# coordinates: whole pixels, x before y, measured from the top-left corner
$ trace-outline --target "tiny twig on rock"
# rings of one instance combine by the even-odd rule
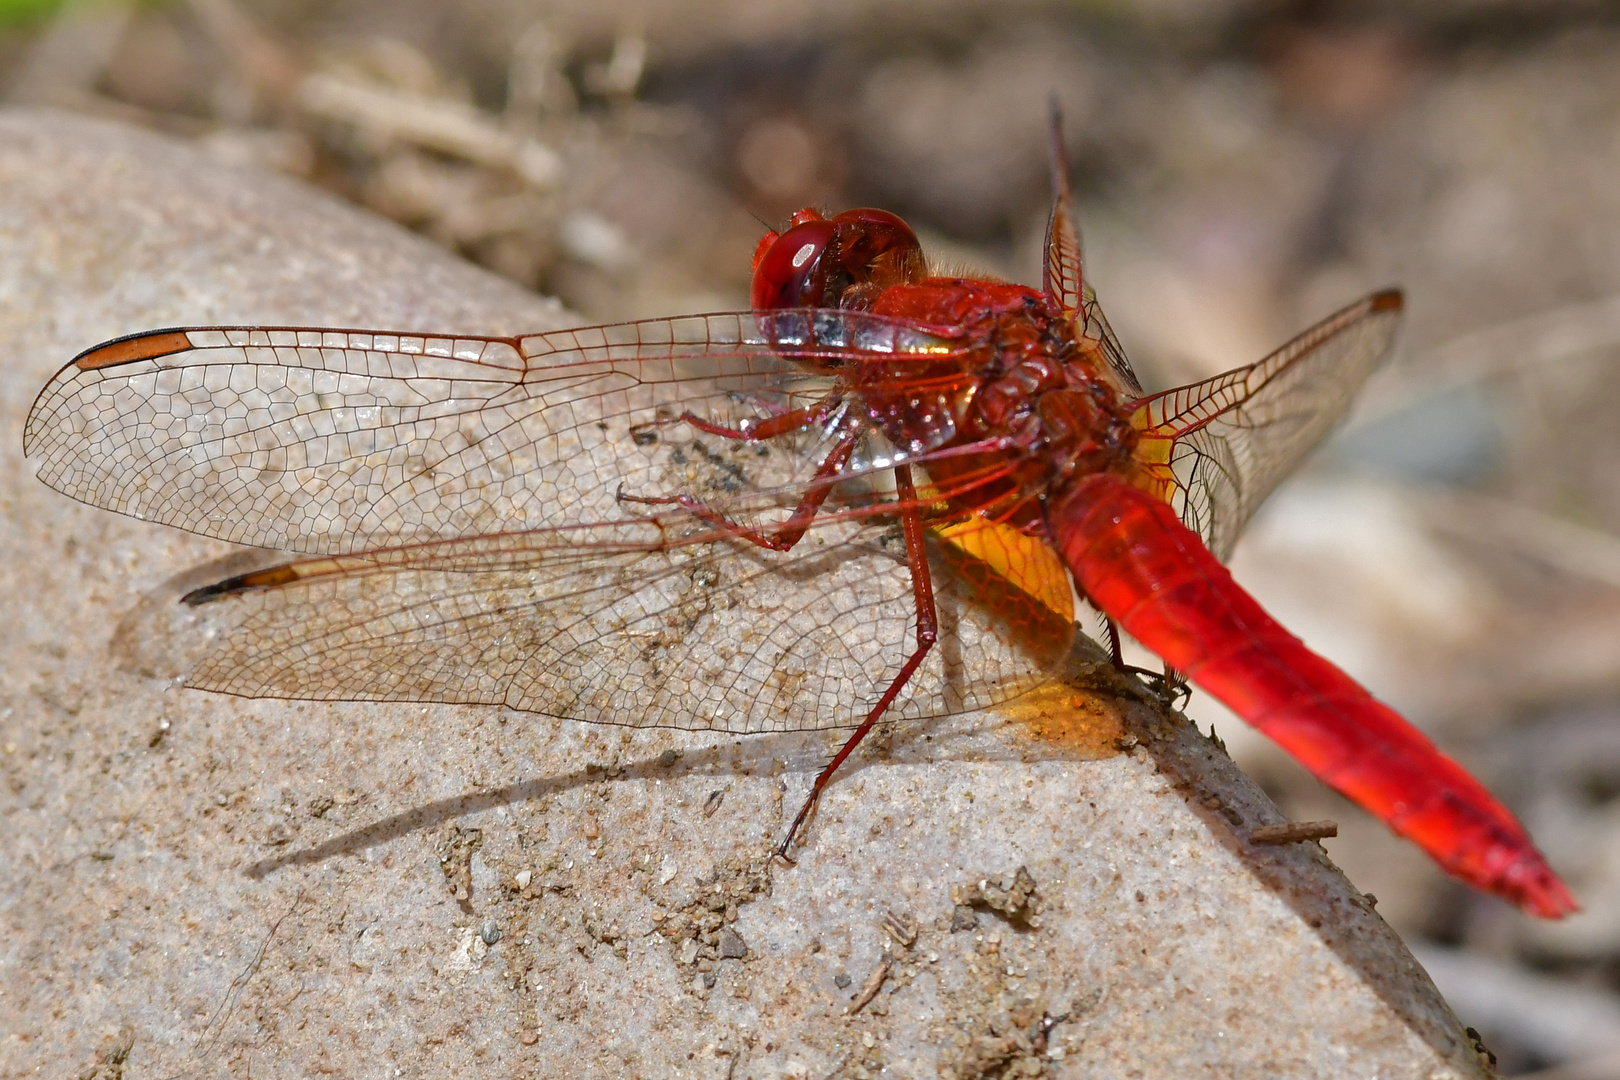
[[[889,974],[892,967],[892,960],[886,958],[872,973],[852,1000],[847,1013],[853,1015],[857,1013],[875,997]]]
[[[1257,826],[1250,832],[1250,840],[1257,844],[1280,845],[1333,837],[1338,835],[1338,825],[1332,819],[1302,822],[1286,822]]]

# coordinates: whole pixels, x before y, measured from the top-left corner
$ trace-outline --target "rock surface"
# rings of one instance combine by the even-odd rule
[[[182,689],[155,675],[144,627],[183,589],[235,565],[229,546],[73,504],[35,481],[19,450],[22,419],[37,388],[77,350],[116,335],[161,325],[251,322],[406,327],[495,334],[567,325],[566,313],[387,225],[275,177],[233,169],[161,138],[58,113],[0,112],[0,550],[7,617],[0,629],[0,835],[7,871],[0,886],[0,1075],[139,1075],[931,1076],[1484,1076],[1476,1051],[1402,943],[1314,845],[1254,846],[1247,830],[1279,819],[1274,807],[1190,723],[1143,703],[1059,684],[994,713],[899,727],[857,758],[828,792],[796,866],[766,857],[836,734],[727,737],[589,727],[490,708],[246,701]]]

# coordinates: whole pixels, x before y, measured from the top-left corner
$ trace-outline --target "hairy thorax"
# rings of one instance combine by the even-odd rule
[[[928,365],[909,359],[903,376],[881,364],[861,372],[854,387],[871,419],[898,448],[912,452],[935,451],[1000,439],[1000,448],[955,456],[932,454],[926,468],[935,490],[952,513],[971,508],[1020,527],[1035,528],[1040,522],[1040,501],[1092,472],[1128,471],[1137,434],[1129,419],[1130,405],[1106,376],[1099,356],[1076,336],[1073,322],[1048,306],[1041,294],[1023,286],[953,278],[929,278],[885,289],[870,309],[876,314],[900,317],[939,327],[942,333],[973,345],[966,355]],[[1004,474],[985,484],[982,478],[996,472]]]

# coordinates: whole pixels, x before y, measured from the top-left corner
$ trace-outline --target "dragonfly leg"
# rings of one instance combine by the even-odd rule
[[[802,538],[819,511],[853,452],[858,438],[852,436],[839,443],[827,456],[818,468],[799,503],[783,523],[767,530],[752,529],[732,521],[690,496],[637,496],[620,493],[617,497],[619,501],[651,505],[677,505],[731,535],[771,550],[788,551]]]
[[[653,428],[682,423],[708,434],[734,441],[763,441],[822,422],[833,410],[833,400],[828,398],[805,408],[772,413],[762,420],[746,421],[734,428],[714,423],[689,412],[684,412],[678,416],[659,418],[647,423],[635,425],[631,430],[632,439],[638,439]]]
[[[924,540],[925,530],[909,467],[903,465],[896,468],[897,490],[900,500],[900,515],[912,580],[917,618],[916,647],[880,699],[831,760],[816,777],[811,790],[776,850],[779,857],[786,858],[795,836],[838,769],[877,723],[915,673],[937,640],[937,619]]]
[[[1105,620],[1110,656],[1114,667],[1122,672],[1128,669],[1124,661],[1121,641],[1117,624],[1111,617],[1105,616]]]
[[[1166,662],[1163,666],[1161,686],[1166,703],[1172,708],[1177,708],[1177,700],[1183,706],[1190,700],[1192,689],[1190,683],[1180,671]]]
[[[1146,678],[1152,684],[1156,684],[1154,691],[1167,705],[1174,708],[1178,699],[1184,702],[1190,697],[1191,688],[1181,673],[1168,664],[1164,665],[1162,673],[1124,663],[1121,639],[1117,622],[1112,617],[1104,617],[1112,665],[1117,671]]]

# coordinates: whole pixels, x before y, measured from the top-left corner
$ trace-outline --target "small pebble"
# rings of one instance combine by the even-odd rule
[[[881,922],[882,927],[895,942],[908,948],[916,942],[918,934],[918,928],[916,920],[908,914],[896,914],[890,911]]]
[[[718,940],[718,949],[721,959],[738,959],[746,957],[749,951],[745,941],[739,933],[729,927],[725,927],[720,930]]]
[[[527,888],[532,880],[532,870],[525,869],[518,872],[515,876],[515,882],[520,890]]]
[[[480,937],[486,945],[494,945],[499,941],[502,935],[501,931],[492,918],[484,922],[480,930]]]
[[[840,972],[834,978],[834,983],[840,989],[844,989],[850,986],[852,982],[852,978],[848,974]]]

